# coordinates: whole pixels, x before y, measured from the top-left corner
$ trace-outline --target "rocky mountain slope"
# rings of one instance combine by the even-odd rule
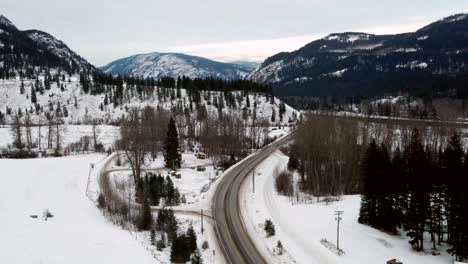
[[[257,82],[273,84],[277,95],[310,95],[314,96],[329,95],[351,96],[362,95],[378,95],[389,92],[406,91],[413,91],[427,87],[432,80],[468,72],[468,14],[459,14],[435,22],[415,32],[395,35],[375,35],[358,32],[335,33],[310,43],[296,51],[279,53],[267,59],[257,70],[250,74],[249,78]]]
[[[113,75],[125,75],[144,78],[151,77],[156,79],[165,76],[175,77],[180,76],[186,76],[191,78],[202,77],[212,77],[224,79],[237,79],[246,77],[252,70],[252,66],[248,66],[231,63],[223,63],[214,61],[200,57],[177,53],[151,53],[147,54],[136,55],[114,61],[100,68],[104,72]]]
[[[4,16],[0,14],[0,78],[10,78],[20,76],[37,76],[39,72],[45,69],[50,69],[61,70],[70,73],[76,73],[85,70],[91,72],[95,70],[94,66],[71,50],[66,44],[47,33],[36,30],[21,31],[9,20]]]

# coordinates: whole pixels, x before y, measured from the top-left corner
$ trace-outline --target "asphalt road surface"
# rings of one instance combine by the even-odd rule
[[[240,211],[239,194],[242,183],[245,178],[250,175],[252,170],[272,153],[292,139],[294,132],[280,139],[240,162],[223,177],[216,190],[213,203],[212,210],[213,217],[215,221],[215,230],[218,242],[227,263],[235,264],[239,263],[258,264],[267,263],[259,251],[258,251],[242,223]]]

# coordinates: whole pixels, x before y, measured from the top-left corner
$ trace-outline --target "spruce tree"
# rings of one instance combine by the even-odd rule
[[[275,235],[275,227],[273,223],[270,219],[265,220],[264,229],[267,235],[267,237],[270,237]]]
[[[188,247],[186,235],[185,234],[181,234],[181,235],[175,237],[173,241],[172,241],[170,258],[171,262],[176,263],[184,263],[188,261],[190,261],[190,255]]]
[[[419,130],[414,129],[411,136],[410,144],[407,149],[407,174],[409,186],[409,193],[408,208],[406,216],[405,227],[408,232],[406,233],[411,239],[409,243],[417,250],[423,250],[424,246],[424,241],[423,236],[425,229],[425,224],[428,217],[430,197],[429,198],[430,186],[426,177],[430,164],[428,161],[422,142]]]
[[[25,88],[23,79],[21,79],[20,90],[20,94],[24,94],[25,92]]]
[[[31,102],[34,104],[38,103],[37,102],[37,98],[35,89],[33,85],[31,85]]]
[[[272,107],[272,111],[271,120],[272,123],[276,122],[276,111],[274,107]]]
[[[399,148],[397,148],[393,155],[392,164],[392,168],[391,173],[393,177],[392,183],[393,193],[393,197],[395,204],[395,212],[396,222],[400,228],[403,220],[404,222],[404,213],[407,206],[407,196],[405,170],[405,165],[403,157],[401,152]]]
[[[161,235],[161,237],[158,241],[157,240],[156,247],[158,251],[161,251],[166,247],[165,236],[163,232]]]
[[[144,198],[143,204],[142,205],[140,209],[140,213],[139,217],[138,228],[141,230],[150,230],[152,226],[153,221],[151,211],[151,209],[147,198]]]
[[[179,145],[178,134],[174,119],[171,117],[168,124],[168,128],[165,142],[164,147],[165,152],[164,154],[165,162],[165,166],[168,168],[180,168],[181,164],[181,155]]]
[[[379,167],[380,151],[374,139],[370,144],[365,153],[361,167],[361,175],[363,187],[361,198],[361,205],[359,217],[358,222],[363,224],[367,224],[371,226],[375,226],[376,222],[377,208],[377,192],[376,194],[377,187],[376,176],[381,172]]]
[[[456,256],[458,260],[462,261],[464,259],[468,258],[468,196],[464,187],[467,169],[466,169],[468,161],[467,160],[463,161],[464,158],[463,147],[460,135],[457,133],[450,138],[448,147],[445,152],[446,173],[447,183],[447,193],[448,229],[450,238],[450,242],[452,246],[449,250],[451,254]]]
[[[278,240],[276,248],[277,250],[278,255],[282,255],[284,251],[284,248],[280,240]]]
[[[191,254],[197,249],[197,237],[192,225],[191,223],[190,225],[187,232],[187,239],[189,250]]]
[[[377,188],[377,220],[376,227],[384,230],[388,232],[396,233],[396,231],[398,224],[398,219],[397,214],[395,210],[395,204],[394,195],[395,191],[393,187],[393,179],[392,174],[391,160],[386,146],[383,143],[380,147],[380,155],[381,159],[380,168],[382,172],[380,176],[382,178],[378,178]]]
[[[151,228],[150,233],[150,241],[151,245],[154,245],[152,246],[156,245],[156,236],[155,232],[153,228]]]

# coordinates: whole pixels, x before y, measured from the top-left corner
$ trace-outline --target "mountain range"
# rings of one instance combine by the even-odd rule
[[[7,77],[13,73],[19,73],[22,75],[33,75],[40,68],[53,68],[60,69],[69,73],[75,73],[85,70],[90,72],[96,70],[94,66],[70,49],[66,44],[47,33],[36,30],[31,30],[21,31],[9,20],[4,16],[0,14],[0,59],[1,63],[0,72],[0,76]]]
[[[178,53],[160,53],[157,52],[153,53],[136,55],[120,59],[99,68],[105,73],[113,75],[129,76],[145,78],[151,77],[156,79],[165,76],[175,77],[180,76],[184,76],[192,78],[201,77],[211,77],[223,79],[244,79],[253,69],[252,65],[238,62],[232,63],[224,63],[210,60],[205,58]]]
[[[359,32],[351,32],[330,34],[324,38],[314,41],[293,52],[282,52],[266,59],[258,69],[249,75],[250,80],[273,85],[275,94],[279,95],[316,96],[359,96],[378,95],[401,91],[413,93],[420,92],[427,92],[436,81],[453,76],[466,73],[468,69],[468,14],[458,14],[435,22],[414,32],[394,35],[376,35]]]
[[[250,62],[241,61],[226,63],[213,61],[205,58],[178,53],[153,53],[136,55],[120,59],[98,69],[73,51],[63,42],[49,34],[38,30],[20,30],[4,16],[0,14],[0,78],[8,78],[20,76],[31,78],[48,69],[57,69],[71,74],[85,71],[91,73],[100,71],[113,75],[125,75],[142,78],[151,77],[156,79],[164,76],[211,77],[223,79],[248,79],[264,84],[271,84],[276,95],[283,96],[380,96],[385,94],[406,93],[419,95],[439,93],[434,87],[439,86],[449,87],[447,94],[454,95],[453,89],[448,86],[460,85],[465,90],[464,80],[468,78],[468,14],[458,14],[437,21],[414,32],[391,35],[377,35],[360,32],[335,33],[314,41],[293,52],[283,52],[268,58],[260,65]],[[462,81],[452,79],[462,76]],[[447,78],[451,83],[447,86]]]

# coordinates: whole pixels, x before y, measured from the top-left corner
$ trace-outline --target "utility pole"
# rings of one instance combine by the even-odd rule
[[[342,220],[341,215],[342,215],[344,211],[335,211],[334,215],[336,216],[335,219],[337,222],[337,246],[338,254],[340,254],[339,241],[339,229],[341,218]]]
[[[203,209],[201,209],[201,230],[202,236],[204,231],[203,224]]]
[[[253,168],[253,178],[252,176],[253,182],[253,194],[255,191],[255,168]]]

